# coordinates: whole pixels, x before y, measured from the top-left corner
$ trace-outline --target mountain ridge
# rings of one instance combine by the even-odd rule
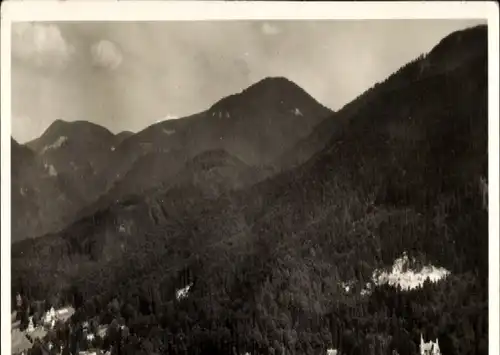
[[[290,80],[269,78],[259,81],[240,93],[222,99],[205,111],[183,118],[156,123],[127,138],[113,152],[111,158],[119,163],[109,165],[110,172],[106,176],[117,177],[109,180],[107,191],[110,195],[109,200],[117,200],[127,192],[119,192],[125,186],[138,186],[142,190],[148,190],[168,181],[191,159],[205,151],[223,150],[252,166],[259,167],[263,159],[272,160],[268,156],[278,156],[283,149],[311,130],[315,123],[331,113]],[[262,87],[269,87],[269,83],[273,83],[265,94],[267,101],[276,88],[292,86],[292,91],[298,92],[298,102],[306,102],[308,116],[299,116],[300,120],[286,108],[282,111],[280,100],[271,97],[272,107],[261,103],[258,92],[255,99],[255,91]],[[260,126],[255,126],[254,118],[263,116],[258,114],[259,110],[274,112],[272,106],[277,108],[276,114],[268,115],[269,119],[260,119]],[[234,101],[245,102],[247,106],[239,105],[237,110],[232,112],[233,118],[229,119],[224,115],[234,108]],[[248,99],[247,92],[251,93],[252,97]],[[119,156],[126,156],[125,160]]]
[[[421,144],[422,139],[419,135],[424,133],[418,133],[417,126],[409,120],[405,121],[402,117],[408,117],[408,108],[404,107],[403,109],[397,109],[398,120],[401,120],[402,127],[399,122],[395,125],[391,124],[393,123],[381,125],[380,131],[374,130],[368,134],[369,130],[370,120],[361,118],[357,120],[347,122],[329,144],[330,146],[320,151],[307,162],[298,168],[267,179],[249,188],[250,195],[263,196],[277,201],[291,198],[296,199],[286,190],[289,190],[289,184],[301,189],[306,187],[310,189],[311,193],[311,197],[303,196],[309,198],[317,198],[317,187],[319,183],[315,177],[321,177],[322,183],[329,180],[332,175],[343,173],[351,177],[347,180],[342,182],[338,180],[338,183],[351,185],[363,178],[364,174],[374,167],[360,165],[360,162],[366,161],[367,157],[373,159],[373,153],[381,154],[392,153],[387,143],[392,141],[392,144],[403,144],[402,137],[408,138],[405,132],[407,124],[417,135],[400,147],[404,148],[400,153],[401,155],[395,159],[401,159],[402,162],[414,151],[413,144]],[[395,185],[378,188],[382,195],[378,196],[373,189],[373,186],[380,184],[384,185],[384,181],[374,180],[363,189],[373,190],[366,195],[373,198],[372,203],[382,204],[391,203],[388,198],[386,189],[398,191],[398,185],[402,182],[395,182],[399,179],[403,179],[405,169],[411,171],[411,167],[405,163],[399,163],[393,167],[381,165],[387,171],[383,173],[396,176],[394,182],[389,182],[389,185],[393,184]],[[382,117],[384,112],[379,109],[384,106],[374,100],[368,101],[365,100],[365,105],[361,106],[356,110],[359,117],[370,117],[369,112],[379,112],[376,117]],[[353,137],[359,134],[367,139],[363,149],[356,148],[356,142],[360,140],[357,138],[348,138],[350,143],[355,145],[350,148],[342,148],[341,152],[349,152],[340,154],[339,146],[346,139],[345,132],[358,132]],[[411,62],[400,71],[398,75],[402,75],[406,78],[415,74],[413,68],[415,62]],[[419,92],[425,93],[427,85],[440,83],[440,77],[429,76],[429,78],[423,81],[422,88]],[[260,200],[259,204],[247,208],[257,211],[261,209],[265,210],[265,206],[269,207],[269,202],[258,198],[256,201]],[[415,105],[421,99],[410,91],[410,86],[407,91],[401,91],[400,96],[405,97],[405,95],[411,97]],[[424,120],[425,117],[420,114],[416,116],[414,120],[419,124],[424,125],[433,124],[431,120]],[[391,98],[386,90],[381,90],[379,95],[383,95],[379,99],[385,102]],[[446,80],[441,82],[445,89],[443,92],[450,92],[451,88],[450,84],[446,84]],[[246,217],[249,220],[261,218],[262,216],[258,217],[252,213]],[[318,166],[333,166],[320,173]],[[433,163],[434,169],[438,169],[442,163],[439,159],[437,162]],[[467,119],[467,111],[463,110],[464,114],[461,116],[465,123]],[[468,76],[467,69],[456,77]],[[484,67],[483,61],[479,58],[478,67]],[[242,201],[246,200],[249,201],[244,191]],[[380,140],[388,134],[389,141]],[[429,103],[433,102],[431,96],[426,99]],[[301,181],[302,179],[306,179],[304,183],[297,184],[297,181]],[[476,90],[472,85],[466,90]],[[481,150],[475,150],[473,154],[479,154]],[[425,159],[418,164],[427,164]],[[361,159],[358,156],[363,153],[365,157]],[[418,165],[416,169],[421,169],[422,165]],[[463,132],[463,127],[456,126]],[[441,188],[438,181],[436,188]],[[460,94],[464,95],[468,91],[464,91]],[[469,62],[468,62],[464,64],[466,69]],[[388,78],[389,84],[393,77]],[[444,122],[450,122],[447,117]],[[435,134],[430,129],[429,134]],[[289,178],[283,178],[280,176],[289,176]],[[403,168],[397,169],[399,164]],[[436,175],[429,174],[429,178]],[[385,118],[386,123],[391,121]],[[452,95],[446,99],[451,100]],[[440,130],[447,126],[441,126]],[[379,150],[372,148],[377,146]],[[484,163],[477,161],[480,165]],[[267,193],[268,189],[272,194]],[[446,73],[438,75],[448,75]],[[349,170],[344,170],[346,166]],[[272,181],[269,185],[267,181]],[[385,122],[381,119],[380,123]],[[403,100],[404,103],[409,100]],[[375,144],[373,147],[369,144]],[[374,163],[379,160],[373,160]],[[282,183],[276,184],[277,181]],[[485,85],[480,83],[477,85]],[[418,60],[425,60],[421,58]],[[410,203],[416,203],[415,201]]]
[[[205,111],[188,117],[156,123],[136,133],[122,132],[115,135],[105,128],[86,121],[69,122],[57,120],[38,138],[27,144],[46,165],[65,182],[74,195],[74,199],[83,201],[79,209],[87,211],[122,198],[166,185],[193,158],[207,151],[223,150],[259,170],[262,161],[269,161],[309,132],[318,121],[331,114],[330,110],[321,105],[293,82],[283,78],[265,78],[239,93],[222,99]],[[284,95],[296,106],[301,106],[301,111],[293,111],[291,103],[283,104]],[[221,112],[227,113],[231,110],[235,119],[227,120],[223,119]],[[252,179],[258,179],[262,174],[257,172]],[[244,177],[239,174],[234,174],[234,178]]]

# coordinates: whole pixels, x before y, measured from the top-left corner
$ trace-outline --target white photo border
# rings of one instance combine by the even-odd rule
[[[488,54],[489,172],[489,353],[500,354],[499,343],[500,336],[499,321],[500,310],[499,305],[499,216],[499,84],[499,32],[498,3],[491,1],[466,2],[462,1],[448,2],[261,2],[187,1],[63,1],[5,1],[1,7],[1,190],[1,344],[1,354],[11,354],[11,328],[10,311],[11,307],[10,222],[10,143],[11,121],[11,55],[11,26],[12,22],[35,21],[188,21],[213,20],[350,20],[431,19],[483,19],[487,21],[488,31]]]

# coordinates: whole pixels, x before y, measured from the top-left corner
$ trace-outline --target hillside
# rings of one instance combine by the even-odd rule
[[[13,203],[12,220],[13,224],[12,237],[13,242],[26,238],[35,237],[59,230],[74,220],[78,212],[85,206],[92,202],[105,191],[107,177],[102,174],[105,165],[113,146],[118,144],[123,137],[115,136],[106,129],[97,125],[85,121],[67,122],[57,119],[40,137],[23,145],[12,140],[12,199]]]
[[[322,354],[332,347],[346,354],[416,354],[421,334],[427,339],[438,338],[443,354],[487,354],[488,212],[482,207],[480,178],[487,176],[487,54],[486,27],[477,27],[452,34],[441,42],[429,53],[414,60],[316,127],[336,127],[316,145],[311,143],[301,158],[289,164],[297,166],[248,187],[207,196],[194,177],[212,166],[242,167],[247,161],[230,149],[200,156],[187,165],[179,176],[189,183],[138,195],[105,208],[57,234],[12,245],[13,290],[23,289],[34,298],[58,297],[75,302],[79,319],[98,317],[99,321],[125,323],[132,333],[125,341],[113,336],[107,340],[125,352],[215,353]],[[389,268],[403,254],[414,261],[408,267],[418,270],[431,264],[451,271],[446,280],[409,291],[375,282],[377,271]],[[175,299],[176,291],[191,284],[187,299]]]
[[[161,122],[149,127],[126,140],[116,151],[117,156],[122,151],[136,156],[151,152],[168,152],[181,150],[185,155],[192,157],[204,151],[222,149],[251,165],[260,165],[271,161],[302,138],[306,137],[318,123],[333,113],[320,104],[295,84],[287,79],[279,78],[265,78],[239,93],[222,99],[206,111],[186,118]]]
[[[103,170],[107,164],[115,145],[119,144],[129,133],[124,133],[116,136],[105,128],[89,122],[83,121],[68,122],[56,119],[40,137],[26,144],[30,148],[36,153],[39,159],[54,167],[54,172],[58,175],[64,176],[79,195],[86,203],[93,202],[98,196],[104,192],[108,178],[103,174]]]
[[[119,133],[115,136],[115,144],[117,145],[119,144],[126,139],[132,136],[135,133],[128,131],[123,131]]]
[[[405,224],[390,226],[395,230],[409,228],[410,217],[416,217],[415,235],[405,234],[394,253],[399,254],[405,249],[422,250],[431,258],[458,272],[471,267],[486,271],[486,213],[481,210],[480,177],[487,177],[487,66],[485,28],[474,28],[461,37],[459,32],[447,39],[447,44],[460,37],[445,53],[457,51],[463,46],[470,49],[460,65],[442,67],[442,60],[432,68],[437,53],[442,53],[441,43],[429,55],[407,65],[386,82],[373,89],[369,96],[361,97],[362,102],[350,105],[335,115],[341,123],[334,136],[323,150],[302,166],[254,186],[248,194],[243,194],[242,201],[252,201],[246,206],[251,215],[250,220],[269,220],[264,226],[273,230],[292,233],[305,228],[311,237],[332,227],[338,228],[339,222],[329,221],[329,211],[337,204],[342,204],[342,195],[350,202],[348,212],[342,212],[336,219],[346,213],[351,221],[376,218],[388,211],[404,212],[404,220],[392,222]],[[479,225],[468,226],[463,217],[473,213]],[[481,225],[483,234],[469,233],[465,228],[478,228]],[[424,63],[431,64],[427,73],[420,70]],[[395,259],[395,255],[385,255],[385,263]],[[265,199],[248,199],[248,196],[265,196]],[[475,264],[479,255],[483,255],[481,265]],[[357,106],[356,113],[352,113],[352,106]],[[455,258],[460,250],[460,262]],[[309,229],[310,223],[314,223],[314,229]],[[446,230],[432,230],[436,227]]]
[[[332,115],[331,111],[321,105],[308,94],[294,83],[284,78],[264,78],[241,92],[222,99],[207,110],[189,117],[157,123],[123,140],[111,153],[107,158],[107,167],[102,174],[107,180],[106,192],[94,203],[85,207],[79,216],[86,216],[121,199],[165,186],[169,186],[189,161],[199,155],[207,152],[223,150],[254,169],[250,180],[240,174],[233,176],[244,181],[230,181],[230,185],[238,186],[256,181],[271,174],[274,170],[273,163],[280,155],[313,130],[317,123]]]
[[[196,156],[177,174],[172,179],[170,183],[170,188],[174,188],[180,186],[193,186],[202,190],[204,194],[207,198],[214,199],[227,192],[245,188],[260,180],[266,176],[266,172],[247,165],[242,161],[223,150],[216,150],[202,153]]]
[[[477,59],[477,53],[483,51],[487,41],[484,27],[478,27],[455,32],[448,36],[438,43],[428,55],[420,57],[402,67],[383,82],[383,87],[380,82],[362,94],[356,99],[349,103],[337,114],[320,122],[315,128],[312,133],[301,140],[279,158],[275,164],[283,167],[285,171],[290,167],[297,166],[309,159],[312,155],[325,148],[328,142],[332,140],[334,135],[342,131],[342,127],[353,118],[360,115],[359,110],[369,102],[377,101],[384,91],[388,95],[402,88],[406,88],[417,80],[448,73],[468,61]],[[406,75],[401,75],[404,70]]]
[[[32,237],[62,228],[68,223],[83,203],[80,199],[78,194],[72,190],[71,186],[65,178],[56,174],[53,165],[41,161],[32,150],[22,145],[11,139],[11,160],[12,164],[11,177],[12,225],[12,243],[27,237]]]
[[[151,126],[125,140],[115,151],[111,159],[114,163],[110,165],[108,176],[117,176],[116,184],[131,184],[138,185],[145,189],[154,187],[159,181],[166,180],[176,173],[190,159],[202,152],[221,149],[253,166],[258,166],[270,163],[301,139],[307,136],[319,122],[333,114],[295,84],[284,78],[265,78],[239,93],[222,99],[206,111],[185,118],[161,122]],[[145,176],[158,176],[158,166],[168,166],[159,177],[151,182]],[[121,182],[127,173],[129,182]],[[142,169],[129,168],[135,163]],[[150,164],[152,158],[156,164]]]

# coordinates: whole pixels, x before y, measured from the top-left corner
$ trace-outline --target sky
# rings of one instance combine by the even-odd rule
[[[268,76],[284,76],[296,83],[327,107],[337,110],[414,58],[430,50],[444,37],[454,31],[476,25],[484,21],[464,20],[332,20],[325,21],[297,20],[251,21],[78,22],[56,22],[14,23],[12,29],[12,136],[21,143],[37,138],[56,118],[70,121],[85,120],[99,124],[116,133],[125,130],[136,132],[160,120],[182,117],[205,110],[222,97],[236,93]]]

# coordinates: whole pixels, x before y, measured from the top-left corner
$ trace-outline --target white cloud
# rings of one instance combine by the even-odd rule
[[[19,59],[27,61],[33,61],[35,65],[42,67],[53,66],[61,66],[66,64],[75,51],[74,47],[66,42],[60,31],[59,27],[53,24],[27,23],[17,23],[12,26],[12,54]]]
[[[101,67],[110,69],[114,70],[122,63],[123,57],[120,49],[113,42],[106,40],[102,40],[94,44],[91,48],[92,59],[94,64]]]
[[[263,33],[267,35],[275,35],[280,33],[281,32],[278,26],[272,25],[268,23],[264,23],[261,28]]]

